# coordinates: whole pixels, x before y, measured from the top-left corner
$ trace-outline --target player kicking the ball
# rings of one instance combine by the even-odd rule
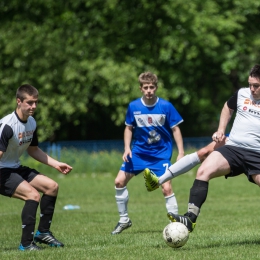
[[[172,222],[180,222],[186,225],[186,226],[191,233],[195,227],[197,218],[203,204],[206,200],[208,191],[208,183],[213,178],[225,176],[225,178],[238,176],[243,173],[246,175],[249,181],[260,186],[260,126],[260,65],[255,65],[250,71],[248,79],[249,87],[240,89],[225,103],[221,113],[218,130],[213,136],[214,139],[217,143],[223,141],[225,129],[234,111],[236,111],[236,115],[228,140],[224,146],[218,148],[209,155],[198,169],[196,178],[190,191],[188,207],[188,212],[183,215],[179,215],[174,213],[169,212],[168,216]]]
[[[132,226],[131,220],[129,219],[127,206],[129,197],[126,185],[132,178],[140,173],[147,167],[157,172],[158,176],[162,175],[170,164],[173,146],[173,136],[178,149],[178,155],[177,160],[184,156],[182,135],[178,125],[184,120],[182,118],[171,103],[156,96],[156,92],[158,88],[157,83],[157,76],[148,71],[139,75],[140,90],[142,93],[142,97],[135,100],[130,103],[127,110],[124,135],[124,140],[125,150],[123,156],[123,163],[115,180],[116,201],[120,218],[116,226],[112,232],[113,236]],[[166,207],[168,212],[178,212],[177,202],[171,186],[171,182],[167,181],[162,186],[162,191],[166,201]],[[131,147],[132,136],[134,140]]]

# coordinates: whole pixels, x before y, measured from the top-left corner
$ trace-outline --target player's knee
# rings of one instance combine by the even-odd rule
[[[172,194],[173,193],[171,183],[169,182],[164,183],[161,187],[162,189],[162,193],[165,195],[163,196],[168,196]]]
[[[55,181],[53,181],[49,183],[48,186],[48,194],[57,195],[59,188],[58,182],[57,184]]]
[[[202,180],[203,181],[207,181],[207,182],[211,180],[213,177],[214,179],[214,174],[207,167],[205,169],[202,165],[201,168],[200,166],[197,172],[196,179]]]
[[[206,174],[206,173],[203,167],[201,166],[200,168],[199,166],[196,177],[199,178],[201,178],[205,176]]]
[[[117,178],[115,180],[115,187],[118,188],[122,188],[126,186],[124,182],[121,180],[123,179]]]
[[[252,175],[252,177],[255,183],[260,187],[260,174],[255,174],[257,175]]]
[[[34,189],[31,190],[31,191],[26,194],[26,197],[28,197],[24,200],[33,200],[38,202],[40,201],[40,197],[41,197],[38,191]]]

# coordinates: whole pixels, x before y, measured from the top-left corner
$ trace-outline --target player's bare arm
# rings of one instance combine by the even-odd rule
[[[27,150],[28,153],[31,157],[40,162],[50,166],[54,168],[60,172],[66,175],[72,170],[72,167],[66,163],[60,162],[49,156],[45,153],[37,146],[29,146]]]
[[[184,155],[183,139],[182,136],[180,128],[177,126],[176,126],[172,128],[173,136],[176,143],[177,149],[178,149],[178,153],[177,160],[181,159]]]
[[[218,129],[212,136],[213,141],[218,142],[222,142],[225,137],[225,132],[227,125],[229,122],[233,114],[234,110],[230,109],[227,105],[227,102],[226,102],[223,107],[220,118],[219,125]]]
[[[131,159],[132,158],[131,145],[132,135],[133,127],[131,126],[127,126],[125,127],[124,136],[124,153],[122,157],[123,159],[123,161],[128,162],[128,157],[127,159],[128,155]]]

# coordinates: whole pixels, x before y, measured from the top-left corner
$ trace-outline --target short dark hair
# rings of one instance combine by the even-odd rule
[[[157,86],[158,80],[157,76],[154,74],[148,71],[149,72],[145,72],[140,74],[138,80],[139,78],[139,82],[141,86],[146,83],[152,83],[156,86]]]
[[[252,77],[260,79],[260,65],[258,64],[257,64],[253,66],[250,71],[249,75]]]
[[[38,90],[36,88],[29,84],[24,84],[20,86],[17,90],[16,94],[16,98],[18,98],[23,102],[24,99],[26,94],[30,96],[38,97]]]

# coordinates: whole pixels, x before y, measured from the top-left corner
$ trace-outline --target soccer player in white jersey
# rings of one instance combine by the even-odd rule
[[[162,175],[171,164],[171,160],[173,147],[173,136],[176,143],[178,151],[177,160],[184,156],[183,141],[179,125],[183,120],[177,111],[171,103],[156,96],[157,86],[158,81],[157,76],[148,71],[139,75],[140,90],[143,96],[135,100],[130,103],[126,115],[124,137],[124,146],[123,163],[115,180],[116,201],[120,218],[119,221],[111,234],[118,234],[132,225],[131,219],[129,219],[127,206],[128,202],[128,196],[127,183],[135,176],[142,172],[147,166],[156,172],[158,176]],[[165,198],[167,212],[178,212],[177,202],[171,186],[171,182],[167,181],[162,186],[162,192]]]
[[[196,178],[190,191],[190,194],[187,213],[180,215],[170,212],[168,214],[169,219],[173,222],[180,222],[186,225],[191,233],[195,227],[197,218],[203,204],[207,198],[208,188],[208,182],[213,178],[225,176],[225,178],[237,176],[244,173],[249,181],[260,186],[260,125],[260,65],[255,65],[250,71],[248,79],[249,87],[240,89],[225,103],[221,113],[218,130],[213,135],[214,141],[219,142],[223,140],[226,127],[234,111],[236,111],[236,116],[228,139],[225,145],[217,149],[210,154],[201,165],[197,172]]]
[[[26,251],[40,250],[41,248],[35,244],[35,242],[44,243],[54,247],[62,247],[65,245],[56,239],[50,230],[51,223],[54,212],[55,205],[58,192],[58,184],[54,181],[46,176],[40,174],[37,170],[21,165],[19,158],[25,151],[36,160],[52,167],[66,175],[72,170],[72,167],[65,163],[60,162],[52,158],[42,151],[38,146],[38,141],[36,127],[36,121],[32,116],[37,106],[38,100],[38,90],[34,87],[28,84],[24,84],[17,89],[16,96],[17,107],[14,112],[6,116],[0,120],[0,194],[6,196],[22,200],[25,202],[21,215],[22,223],[22,235],[19,250]],[[36,213],[40,203],[40,219],[37,232],[34,237],[34,232],[36,221]],[[39,192],[43,193],[41,198]]]

